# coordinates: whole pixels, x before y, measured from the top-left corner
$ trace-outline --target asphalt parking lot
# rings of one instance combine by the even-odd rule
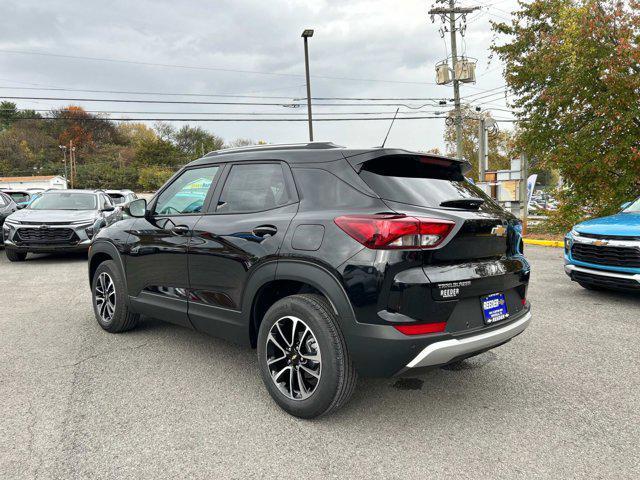
[[[0,473],[1,478],[322,478],[639,478],[640,468],[640,296],[585,291],[563,274],[560,248],[527,247],[533,270],[529,296],[533,306],[534,323],[524,334],[502,347],[472,359],[460,371],[437,369],[410,381],[397,383],[396,379],[361,379],[351,403],[332,416],[307,422],[286,415],[272,402],[259,377],[254,351],[148,318],[134,331],[116,336],[102,331],[93,319],[84,258],[33,256],[25,264],[10,264],[0,251]]]

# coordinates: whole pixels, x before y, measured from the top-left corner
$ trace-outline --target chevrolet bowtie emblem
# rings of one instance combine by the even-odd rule
[[[505,236],[506,232],[506,228],[504,226],[500,225],[499,226],[495,226],[491,231],[491,235],[498,236]]]
[[[597,240],[593,242],[593,245],[599,246],[603,246],[608,245],[609,242],[605,240]]]

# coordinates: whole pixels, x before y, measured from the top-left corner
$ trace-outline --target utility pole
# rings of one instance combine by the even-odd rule
[[[59,147],[63,152],[64,173],[65,182],[66,182],[68,189],[68,185],[67,166],[67,159],[66,155],[67,149],[66,145],[59,145]]]
[[[480,182],[485,182],[485,177],[487,165],[488,147],[488,133],[486,127],[486,122],[484,117],[480,116],[479,121],[478,143],[479,147],[478,152],[478,158],[479,174],[478,178]]]
[[[528,156],[523,152],[520,156],[521,180],[520,199],[522,211],[522,223],[523,235],[527,233],[528,201],[529,200],[528,193]]]
[[[456,71],[456,66],[458,61],[457,44],[457,36],[456,34],[459,29],[456,25],[456,15],[464,16],[480,8],[480,6],[472,7],[455,7],[455,0],[448,0],[448,4],[448,8],[439,7],[431,8],[428,13],[433,16],[436,15],[441,15],[443,21],[448,17],[451,46],[451,66],[453,73],[454,104],[455,112],[456,138],[456,155],[458,159],[462,159],[462,117],[459,86],[460,80]],[[439,0],[439,3],[446,3],[447,0]]]
[[[306,76],[307,103],[308,113],[309,139],[312,143],[313,139],[312,113],[311,100],[310,73],[309,68],[308,43],[308,38],[312,37],[314,33],[314,29],[305,29],[302,34],[304,41],[305,66]]]

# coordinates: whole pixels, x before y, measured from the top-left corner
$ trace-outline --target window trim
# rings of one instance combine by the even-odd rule
[[[185,167],[177,171],[165,184],[161,189],[157,191],[150,202],[149,209],[151,218],[164,218],[190,216],[199,216],[204,214],[218,185],[223,172],[225,169],[225,164],[213,163],[211,164],[194,166],[192,167]],[[210,187],[204,200],[202,211],[189,213],[159,214],[155,212],[156,207],[160,196],[179,178],[188,171],[193,170],[200,170],[213,167],[218,167],[218,169],[212,180],[212,186]]]
[[[205,214],[208,215],[245,215],[271,211],[298,204],[300,200],[290,167],[285,161],[273,159],[254,161],[248,160],[233,162],[228,162],[225,166],[224,175],[220,182],[220,187],[216,193],[211,199]],[[247,165],[260,165],[262,164],[279,164],[282,170],[284,179],[291,198],[288,203],[271,208],[259,210],[240,212],[216,212],[217,205],[227,181],[233,167],[238,165],[242,166]]]

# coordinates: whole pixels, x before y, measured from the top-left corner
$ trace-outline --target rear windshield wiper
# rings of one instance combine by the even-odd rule
[[[467,198],[449,200],[446,200],[440,203],[440,206],[445,207],[464,209],[475,210],[479,209],[484,202],[484,200],[480,198],[474,197]]]

